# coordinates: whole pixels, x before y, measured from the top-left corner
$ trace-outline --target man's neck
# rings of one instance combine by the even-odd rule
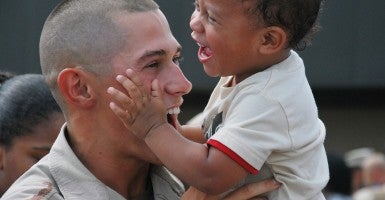
[[[127,199],[138,197],[145,195],[148,191],[147,187],[148,185],[150,165],[148,162],[135,158],[119,157],[113,153],[104,151],[103,153],[100,149],[106,149],[106,147],[99,147],[93,144],[87,146],[87,143],[92,143],[96,141],[77,141],[74,134],[66,133],[67,140],[76,156],[93,175],[106,185],[120,194]]]

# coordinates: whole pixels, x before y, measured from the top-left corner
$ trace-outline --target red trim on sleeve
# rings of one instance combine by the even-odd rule
[[[251,174],[257,174],[258,172],[258,170],[256,169],[247,162],[237,154],[226,146],[221,143],[218,141],[211,139],[209,140],[208,140],[207,144],[214,147],[224,153],[240,165]]]

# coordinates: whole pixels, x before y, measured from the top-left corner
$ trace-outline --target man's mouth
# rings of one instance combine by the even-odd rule
[[[172,125],[175,128],[177,128],[177,117],[180,112],[180,108],[179,107],[175,107],[168,110],[167,118],[168,122],[168,123]]]

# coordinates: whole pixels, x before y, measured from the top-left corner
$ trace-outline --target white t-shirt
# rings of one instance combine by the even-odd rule
[[[323,144],[325,137],[325,126],[318,117],[318,112],[314,98],[306,77],[303,62],[296,52],[291,51],[291,55],[284,61],[249,77],[233,87],[226,87],[232,77],[222,77],[215,88],[204,111],[205,120],[203,125],[209,145],[218,149],[226,154],[252,174],[265,174],[271,172],[276,180],[283,183],[280,189],[269,194],[269,199],[293,199],[298,200],[325,199],[321,191],[325,186],[329,178],[327,159]]]

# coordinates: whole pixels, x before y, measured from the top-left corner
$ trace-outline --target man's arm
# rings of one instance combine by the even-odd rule
[[[217,195],[218,196],[209,195],[200,191],[195,188],[191,187],[184,193],[181,199],[182,200],[238,200],[247,200],[251,199],[258,200],[267,200],[267,197],[263,196],[268,192],[270,192],[279,188],[281,184],[273,179],[269,179],[260,182],[252,183],[245,185],[240,188],[237,189],[224,197]]]

